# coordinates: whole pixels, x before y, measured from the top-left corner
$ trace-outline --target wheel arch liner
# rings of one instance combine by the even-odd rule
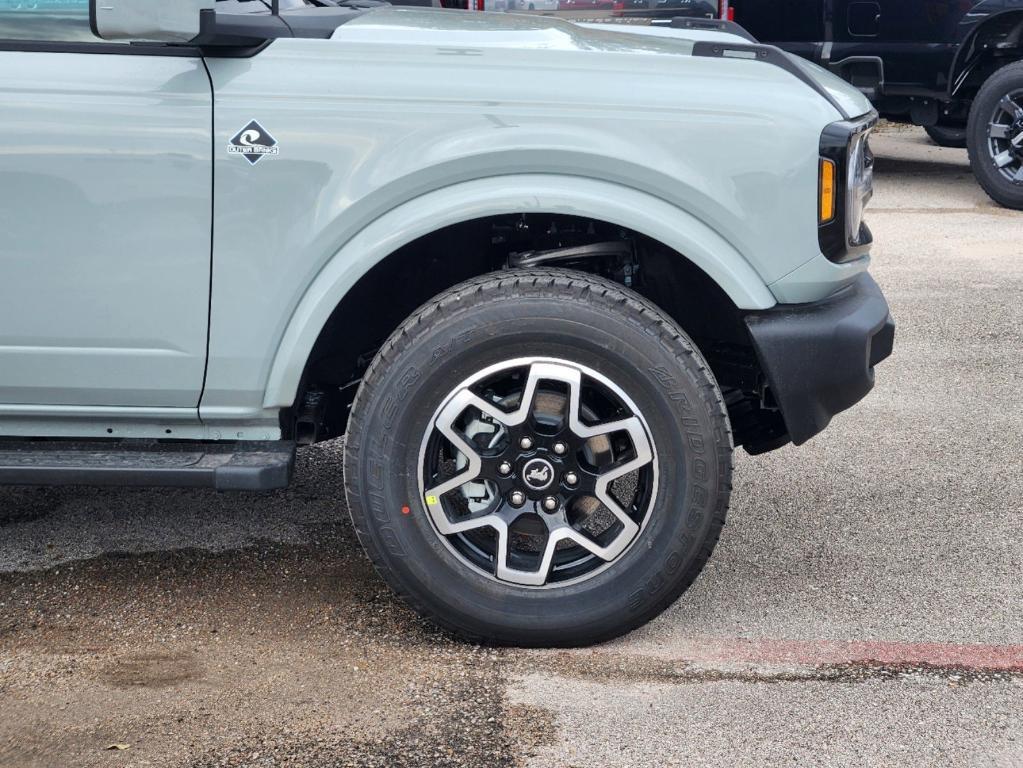
[[[973,46],[979,37],[999,25],[1009,23],[1011,33],[1016,35],[1019,43],[1023,29],[1023,2],[1017,6],[1000,10],[987,3],[982,3],[974,9],[970,25],[959,43],[948,78],[949,95],[953,96],[958,90],[960,77],[972,65],[974,58],[967,58],[972,52]],[[988,14],[978,20],[976,17],[985,13]]]
[[[692,215],[663,200],[625,186],[585,178],[537,175],[512,175],[455,184],[408,201],[375,220],[353,237],[330,259],[307,288],[285,330],[269,374],[263,405],[267,409],[287,407],[294,403],[305,364],[324,325],[347,293],[371,268],[408,243],[449,225],[494,215],[522,213],[553,213],[589,217],[629,228],[677,250],[713,279],[740,309],[766,309],[777,302],[749,262],[719,234]]]

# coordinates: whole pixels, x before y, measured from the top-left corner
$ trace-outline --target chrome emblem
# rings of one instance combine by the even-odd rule
[[[550,486],[554,476],[554,470],[551,464],[543,459],[536,458],[530,461],[525,465],[523,473],[523,478],[526,484],[533,490],[543,490]]]

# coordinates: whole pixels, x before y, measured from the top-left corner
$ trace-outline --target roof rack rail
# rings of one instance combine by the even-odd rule
[[[655,19],[651,21],[651,26],[668,26],[674,28],[722,32],[735,35],[755,44],[759,42],[749,31],[736,22],[722,19],[711,19],[688,17],[674,17],[669,19]]]

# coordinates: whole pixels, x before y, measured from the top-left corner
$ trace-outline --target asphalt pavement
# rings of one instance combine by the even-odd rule
[[[877,156],[877,190],[868,218],[876,239],[873,273],[887,295],[898,324],[895,355],[879,367],[876,391],[807,445],[757,457],[738,455],[732,510],[716,554],[693,588],[655,622],[614,643],[576,651],[493,650],[458,643],[416,618],[378,580],[359,549],[344,509],[338,444],[303,451],[294,487],[270,496],[158,490],[0,488],[0,766],[519,766],[571,768],[770,765],[1023,767],[1023,214],[998,208],[975,186],[964,151],[934,148],[919,129],[887,129],[871,141]]]

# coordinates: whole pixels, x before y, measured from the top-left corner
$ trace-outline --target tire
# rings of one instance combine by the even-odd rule
[[[967,129],[963,127],[937,126],[925,126],[925,131],[934,143],[941,147],[962,149],[967,147]]]
[[[999,69],[984,83],[972,105],[968,127],[968,147],[971,166],[978,181],[992,199],[1008,208],[1023,210],[1023,149],[1018,140],[1023,134],[1023,61]],[[1007,102],[1016,108],[1002,106]]]
[[[346,493],[354,527],[377,571],[418,613],[467,640],[517,646],[579,646],[614,638],[652,619],[678,598],[694,580],[713,551],[723,525],[731,488],[732,438],[722,396],[705,361],[680,328],[639,295],[615,283],[582,273],[558,270],[510,270],[471,280],[440,295],[416,312],[385,343],[368,370],[352,407],[345,450]],[[465,485],[432,495],[444,467],[459,480],[465,472],[454,457],[439,425],[465,423],[462,438],[480,428],[482,409],[455,403],[472,386],[482,393],[484,385],[504,392],[511,405],[489,406],[510,423],[512,407],[529,414],[518,428],[495,422],[484,430],[484,443],[499,444],[497,457],[486,457],[491,487]],[[635,522],[631,525],[591,498],[572,498],[572,462],[579,462],[578,494],[612,452],[622,468],[647,461],[624,479],[632,501],[610,498]],[[544,518],[540,495],[530,496],[512,525],[503,558],[497,529],[482,526],[454,535],[440,533],[468,507],[474,516],[514,515],[512,486],[533,494],[564,492],[557,511]],[[617,418],[630,427],[613,438],[595,437],[578,443],[576,433]],[[585,533],[586,548],[554,518],[563,515],[574,531],[603,515],[609,529]],[[625,548],[607,560],[588,554],[595,543],[589,535],[610,537],[606,550]],[[561,408],[578,389],[580,423],[566,427],[573,408]],[[492,463],[506,457],[519,467],[508,477],[501,475],[508,467]],[[531,430],[536,441],[529,453],[518,436]],[[539,395],[532,399],[521,394],[535,378]],[[531,487],[550,480],[547,467],[554,469],[554,484],[544,491]],[[538,565],[510,570],[515,557]],[[473,505],[496,505],[497,512],[472,512]],[[472,493],[492,493],[492,501],[468,500]],[[515,576],[497,579],[495,561]],[[560,564],[542,576],[547,555]],[[517,583],[526,578],[544,578],[547,583]],[[587,515],[573,521],[582,503]],[[485,402],[502,402],[498,393]],[[562,534],[564,543],[548,547]]]

